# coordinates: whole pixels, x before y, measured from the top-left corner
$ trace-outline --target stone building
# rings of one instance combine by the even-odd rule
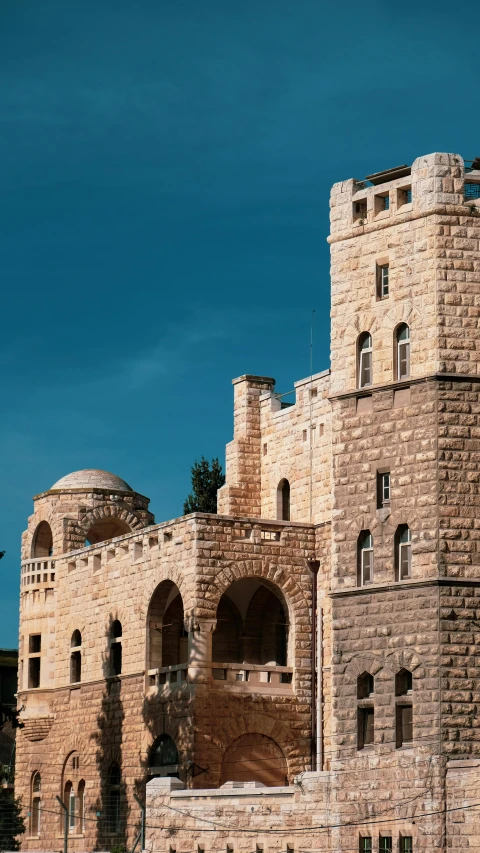
[[[296,383],[294,404],[287,404],[270,377],[246,375],[234,381],[234,438],[227,446],[226,484],[219,492],[218,515],[195,514],[155,525],[146,499],[117,477],[102,471],[77,471],[36,497],[22,547],[19,701],[26,708],[17,748],[17,791],[29,809],[25,850],[58,850],[65,826],[57,796],[64,802],[71,851],[107,849],[124,841],[132,847],[140,828],[140,801],[147,800],[146,848],[153,853],[329,851],[387,851],[480,850],[480,725],[480,483],[480,161],[469,162],[454,154],[431,154],[403,167],[334,185],[331,194],[331,369]]]

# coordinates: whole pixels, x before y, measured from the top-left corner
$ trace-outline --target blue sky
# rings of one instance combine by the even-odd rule
[[[435,150],[455,151],[470,159],[480,154],[480,112],[476,106],[480,72],[472,35],[478,4],[465,0],[458,14],[445,0],[410,2],[279,0],[176,0],[86,0],[2,0],[0,15],[0,273],[2,285],[1,386],[1,547],[8,551],[1,563],[0,647],[17,645],[19,541],[32,507],[31,498],[70,471],[92,466],[112,470],[149,498],[158,522],[181,513],[194,458],[224,454],[224,445],[232,436],[232,378],[246,372],[273,375],[281,393],[309,373],[309,328],[311,309],[316,309],[314,370],[329,366],[328,193],[333,182],[394,166]]]

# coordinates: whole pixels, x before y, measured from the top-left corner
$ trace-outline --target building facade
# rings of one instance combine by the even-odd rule
[[[27,850],[57,850],[66,826],[72,851],[133,846],[141,828],[141,803],[148,802],[145,846],[154,853],[282,851],[416,851],[480,849],[479,787],[480,775],[480,668],[476,652],[480,629],[480,235],[480,165],[453,154],[431,154],[403,167],[334,185],[331,194],[331,369],[296,383],[294,404],[286,404],[270,377],[245,375],[234,381],[234,438],[227,447],[226,484],[219,492],[218,515],[195,514],[156,525],[145,498],[116,476],[100,471],[76,472],[36,497],[22,545],[19,692],[26,725],[18,735],[16,787],[28,810]]]

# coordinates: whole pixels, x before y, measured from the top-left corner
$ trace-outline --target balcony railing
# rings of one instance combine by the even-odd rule
[[[26,592],[36,588],[51,588],[55,582],[55,559],[36,558],[24,561],[21,566],[21,591]]]
[[[293,694],[293,668],[278,666],[271,664],[262,665],[227,663],[212,663],[212,677],[217,682],[225,682],[228,687],[244,692],[260,692],[286,694]]]
[[[176,689],[187,681],[187,663],[176,665],[147,670],[147,686],[150,688],[156,688],[160,690],[165,689]]]

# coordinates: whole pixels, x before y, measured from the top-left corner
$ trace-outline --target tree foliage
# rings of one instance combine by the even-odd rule
[[[21,800],[14,797],[12,789],[0,786],[0,851],[15,851],[20,849],[20,841],[18,837],[24,833],[26,829],[25,822],[22,816]],[[0,764],[0,781],[4,775],[2,766]]]
[[[184,504],[184,514],[196,512],[217,513],[217,491],[225,482],[225,478],[222,467],[217,458],[212,459],[211,463],[202,456],[200,462],[195,461],[191,469],[192,492],[188,496]]]
[[[24,723],[20,719],[19,715],[24,708],[17,709],[12,707],[13,706],[0,703],[0,732],[6,723],[10,723],[13,728],[24,728]]]

